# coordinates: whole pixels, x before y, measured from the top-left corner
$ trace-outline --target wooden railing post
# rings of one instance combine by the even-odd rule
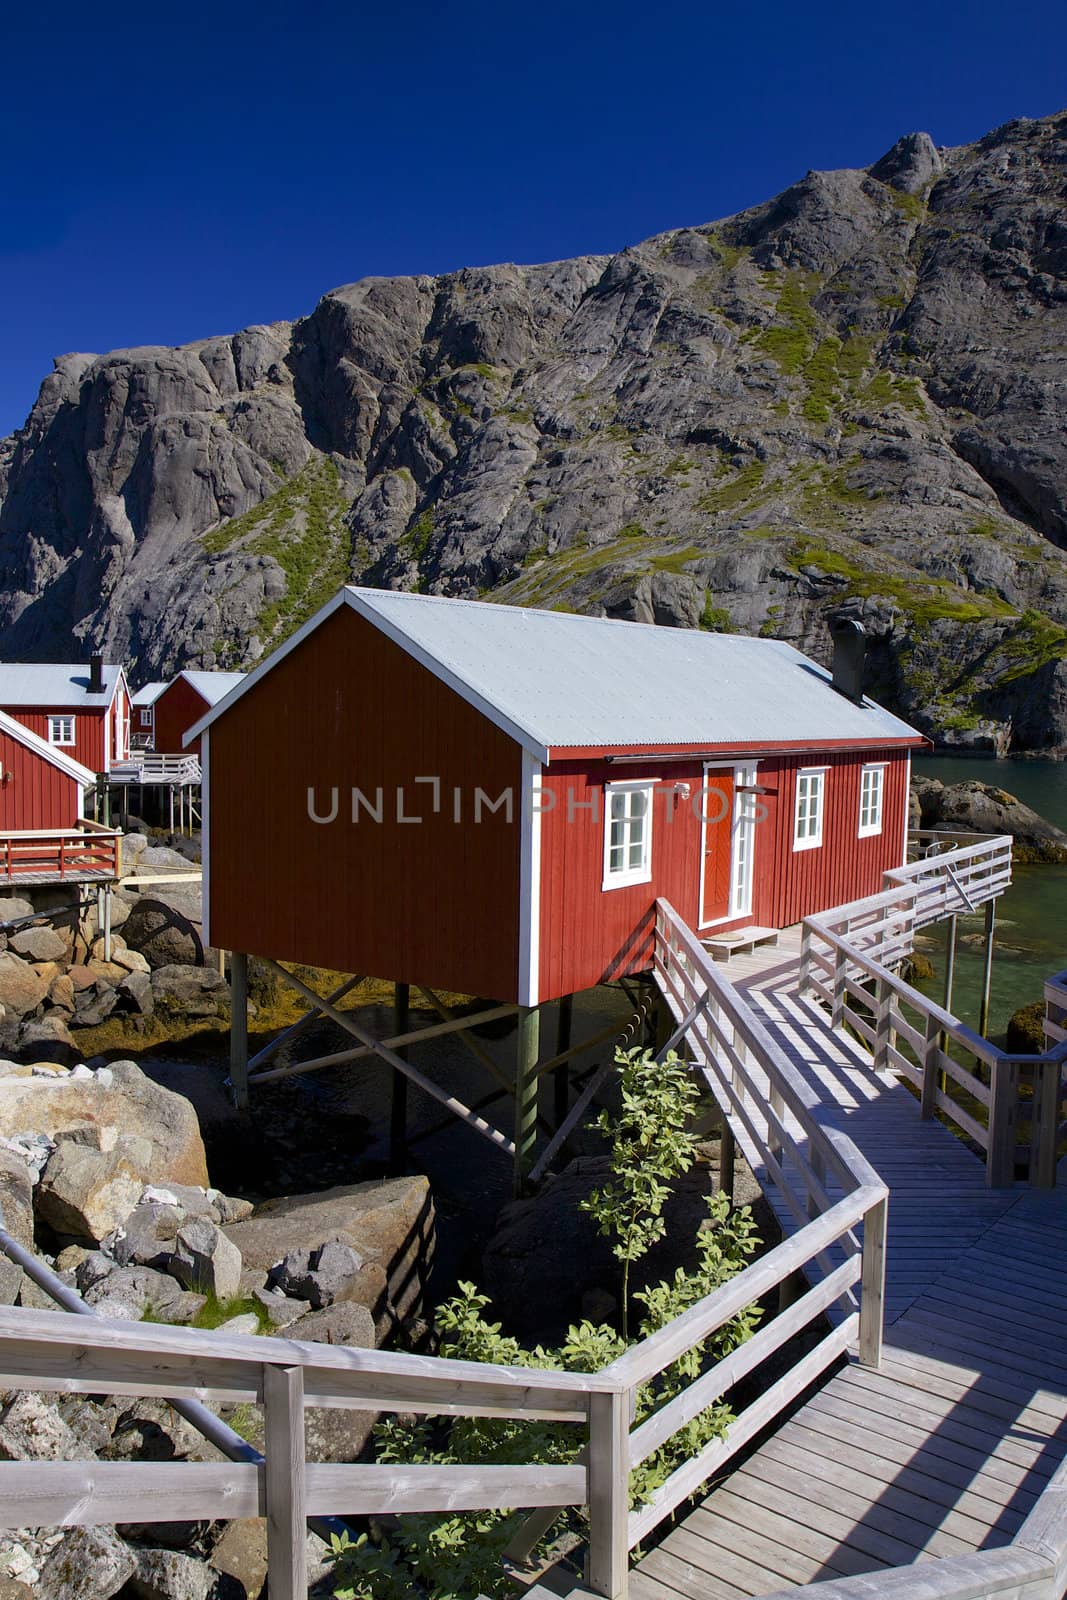
[[[938,1023],[932,1015],[928,1015],[926,1019],[921,1063],[922,1073],[921,1096],[921,1118],[928,1120],[934,1117],[937,1103],[938,1083],[937,1061],[941,1037]]]
[[[813,933],[806,920],[802,927],[797,991],[800,998],[804,998],[808,992],[811,963],[811,952]]]
[[[842,1026],[846,999],[847,955],[845,949],[835,945],[834,966],[832,990],[831,1025],[836,1028]]]
[[[1014,1181],[1018,1084],[1017,1069],[1009,1057],[1000,1055],[990,1065],[989,1133],[986,1168],[987,1184],[992,1187],[1009,1187]]]
[[[264,1366],[265,1448],[268,1578],[272,1600],[307,1600],[305,1431],[304,1426],[304,1380],[302,1367]]]
[[[859,1337],[859,1357],[862,1364],[873,1367],[881,1366],[884,1326],[887,1224],[888,1220],[888,1196],[884,1196],[865,1213],[863,1224],[862,1267]]]
[[[889,1047],[892,1041],[893,1030],[892,1025],[893,1016],[894,994],[884,979],[878,978],[875,987],[875,1032],[873,1054],[875,1070],[886,1070],[889,1065]]]
[[[1055,1188],[1058,1153],[1058,1139],[1060,1115],[1062,1065],[1058,1060],[1046,1061],[1035,1065],[1035,1079],[1031,1112],[1030,1180],[1037,1188]]]
[[[588,1491],[589,1529],[588,1583],[590,1591],[606,1600],[626,1600],[628,1592],[629,1558],[628,1521],[629,1514],[630,1394],[627,1390],[594,1393],[590,1395],[590,1417]]]

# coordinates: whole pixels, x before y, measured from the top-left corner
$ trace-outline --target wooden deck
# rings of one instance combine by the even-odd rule
[[[939,1122],[920,1120],[916,1096],[891,1073],[876,1072],[865,1049],[830,1026],[824,1009],[796,994],[799,930],[791,930],[778,945],[731,958],[725,975],[740,989],[821,1099],[825,1121],[847,1132],[890,1187],[885,1356],[880,1371],[850,1363],[832,1376],[636,1566],[630,1578],[632,1600],[699,1600],[774,1594],[798,1585],[1007,1545],[1067,1452],[1067,1192],[987,1188],[981,1161]],[[778,1199],[775,1208],[785,1234],[797,1228],[793,1214]]]

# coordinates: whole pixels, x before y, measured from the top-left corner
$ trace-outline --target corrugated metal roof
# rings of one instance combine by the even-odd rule
[[[51,745],[4,712],[0,710],[0,728],[26,747],[77,781],[84,788],[96,783],[96,775],[64,751]]]
[[[114,665],[103,665],[104,691],[94,695],[88,693],[90,670],[87,663],[65,664],[0,663],[0,706],[8,707],[59,706],[105,708],[109,705],[122,667]]]
[[[219,703],[230,691],[243,681],[246,674],[239,672],[192,671],[186,670],[181,674],[212,707]]]
[[[853,741],[918,738],[917,731],[867,698],[858,706],[832,689],[829,672],[784,642],[739,635],[670,628],[565,613],[349,587],[347,595],[357,611],[379,621],[391,635],[437,666],[541,747],[623,746]]]
[[[132,704],[139,707],[152,705],[157,698],[168,685],[166,681],[148,683],[132,695]]]

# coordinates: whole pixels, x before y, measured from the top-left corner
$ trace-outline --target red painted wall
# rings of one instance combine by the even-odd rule
[[[62,772],[42,756],[28,749],[4,730],[0,729],[0,766],[4,775],[0,780],[0,831],[71,828],[76,822],[81,810],[81,790],[76,780]]]
[[[105,741],[107,726],[107,712],[105,708],[93,708],[87,709],[60,705],[37,708],[7,707],[0,705],[10,715],[48,743],[48,717],[53,714],[75,715],[75,745],[60,747],[62,751],[95,773],[105,771]]]
[[[201,754],[201,742],[198,738],[187,751],[182,741],[185,732],[204,716],[210,708],[207,701],[183,677],[178,677],[159,696],[154,703],[155,723],[154,750],[159,753],[174,754]]]
[[[209,927],[212,943],[234,950],[513,1001],[518,987],[520,747],[370,624],[345,607],[332,614],[213,724],[209,736]],[[513,821],[487,812],[476,826],[469,819],[475,785],[494,798],[510,785],[514,792]],[[385,804],[383,823],[351,822],[350,788],[357,786],[373,799],[380,784]],[[339,789],[338,818],[318,825],[308,817],[307,789],[314,786],[318,813],[329,815],[332,788]],[[429,785],[412,785],[418,775],[441,778],[443,808],[435,815]],[[405,814],[423,814],[421,824],[397,821],[396,786],[406,790]],[[452,791],[459,786],[465,798],[464,822],[453,822]]]
[[[543,787],[555,794],[555,805],[541,815],[540,1000],[548,1000],[626,974],[647,970],[651,963],[651,936],[655,899],[666,897],[691,928],[698,929],[702,832],[696,804],[703,781],[702,761],[657,762],[653,756],[647,763],[554,762],[543,776]],[[759,797],[766,814],[755,826],[752,914],[715,924],[714,933],[752,924],[781,928],[838,903],[878,892],[884,871],[901,863],[906,795],[907,751],[871,751],[800,757],[778,754],[757,761],[757,782],[772,792]],[[661,789],[655,795],[652,846],[652,882],[603,890],[604,783],[658,777],[666,788],[688,782],[691,797],[677,800]],[[793,848],[796,773],[800,767],[827,765],[823,845],[797,853]],[[885,760],[882,833],[863,839],[857,838],[861,768]],[[595,815],[583,807],[595,791],[599,803]],[[567,789],[571,789],[572,821],[567,820]]]

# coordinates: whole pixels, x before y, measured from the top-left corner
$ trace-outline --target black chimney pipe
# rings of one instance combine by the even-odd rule
[[[103,659],[102,653],[93,653],[90,657],[90,666],[89,693],[95,695],[102,694],[104,690]]]
[[[866,653],[866,636],[863,624],[853,619],[837,619],[830,624],[833,647],[832,676],[833,686],[837,691],[857,704],[862,703],[864,670]]]

